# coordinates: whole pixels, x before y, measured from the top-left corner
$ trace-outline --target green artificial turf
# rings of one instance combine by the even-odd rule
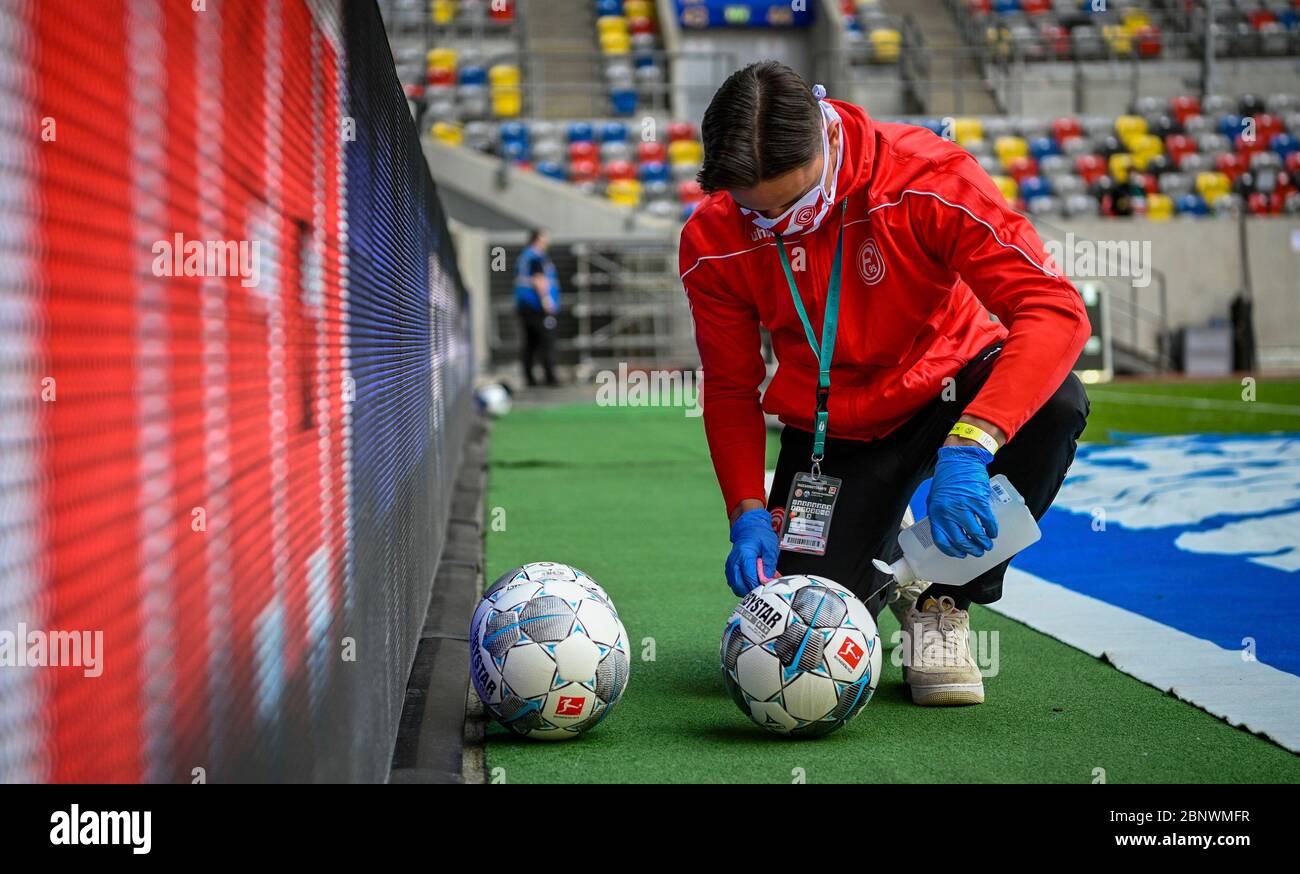
[[[1300,380],[1261,380],[1253,388],[1253,400],[1242,399],[1246,389],[1238,379],[1207,382],[1122,382],[1087,387],[1093,406],[1083,440],[1106,442],[1114,432],[1167,434],[1172,433],[1258,433],[1274,431],[1300,431]]]
[[[576,406],[519,410],[497,423],[492,438],[488,514],[506,527],[486,533],[487,579],[525,561],[556,560],[583,568],[605,586],[620,610],[632,643],[630,685],[615,711],[599,727],[576,740],[551,744],[518,738],[495,724],[488,730],[488,778],[508,782],[989,782],[1097,782],[1166,782],[1300,781],[1300,758],[1121,673],[1105,663],[980,607],[971,614],[975,631],[998,632],[999,674],[986,680],[987,703],[975,707],[926,709],[911,704],[888,650],[897,623],[886,613],[881,616],[886,665],[874,699],[853,723],[824,739],[787,740],[758,729],[741,713],[722,688],[718,650],[723,627],[735,602],[721,575],[728,546],[727,528],[700,421],[673,409]],[[1107,431],[1178,431],[1177,408],[1113,404],[1097,399],[1089,436],[1096,440]],[[1220,420],[1252,430],[1300,429],[1298,420],[1219,414]],[[1188,386],[1107,386],[1106,391],[1182,392]],[[1300,404],[1300,384],[1279,386],[1277,403]]]

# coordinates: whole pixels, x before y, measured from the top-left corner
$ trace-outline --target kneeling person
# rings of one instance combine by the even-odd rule
[[[896,559],[898,528],[917,485],[933,475],[927,510],[936,544],[949,556],[981,556],[997,535],[988,478],[1003,472],[1041,519],[1063,482],[1089,409],[1085,391],[1070,369],[1091,332],[1082,299],[1052,264],[1030,222],[1010,209],[988,175],[966,151],[920,127],[875,122],[858,106],[825,98],[786,66],[768,61],[734,72],[716,92],[702,123],[705,158],[698,180],[708,194],[682,230],[680,272],[692,309],[702,367],[705,429],[732,529],[726,579],[739,596],[776,571],[823,575],[856,591],[875,615],[889,601],[906,632],[905,677],[917,704],[982,703],[983,681],[969,649],[968,605],[1000,598],[1006,562],[963,586],[899,587],[872,567],[872,558]],[[764,490],[765,410],[782,420],[781,450],[770,496]],[[759,388],[765,376],[759,327],[767,327],[779,365],[760,402]]]

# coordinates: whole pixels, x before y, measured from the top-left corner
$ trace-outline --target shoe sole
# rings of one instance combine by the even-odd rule
[[[910,686],[912,702],[922,706],[964,706],[984,703],[984,690],[982,684],[947,684],[926,687]]]

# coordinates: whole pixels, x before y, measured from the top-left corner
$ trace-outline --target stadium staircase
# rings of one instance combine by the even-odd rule
[[[527,5],[523,25],[523,37],[526,74],[525,79],[532,94],[532,115],[537,118],[558,119],[592,118],[607,115],[607,98],[600,85],[604,80],[593,37],[596,31],[594,5],[588,0],[546,0],[545,4]]]
[[[901,16],[908,16],[920,31],[924,40],[930,76],[934,79],[928,89],[925,111],[931,115],[992,115],[1002,112],[991,91],[981,84],[984,77],[979,60],[964,44],[947,0],[885,0],[882,5],[886,11]]]

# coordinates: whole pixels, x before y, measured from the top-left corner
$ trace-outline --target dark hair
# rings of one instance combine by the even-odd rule
[[[527,243],[528,247],[534,245],[538,240],[542,236],[546,233],[545,229],[539,228],[535,228],[530,230]]]
[[[752,64],[731,74],[714,95],[704,115],[702,126],[704,161],[697,178],[704,192],[750,187],[783,174],[813,160],[820,143],[822,118],[818,103],[807,83],[791,68],[775,60]]]

